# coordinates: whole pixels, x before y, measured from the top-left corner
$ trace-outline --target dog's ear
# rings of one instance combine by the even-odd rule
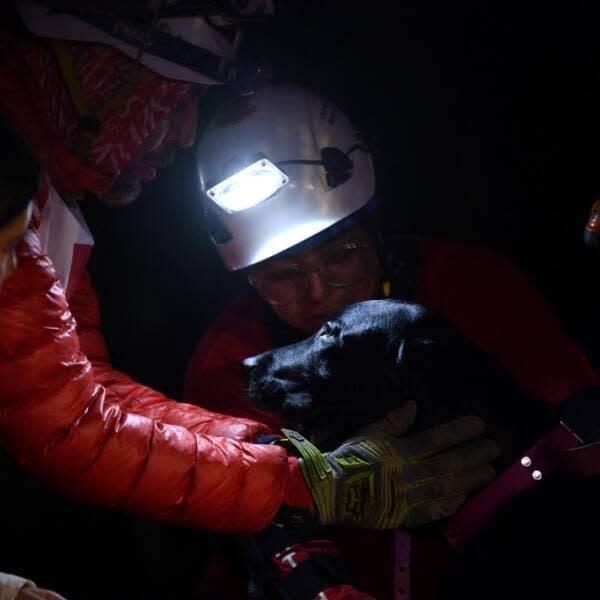
[[[433,338],[426,336],[419,336],[411,338],[403,338],[399,344],[396,356],[396,362],[397,366],[410,364],[412,366],[417,366],[422,364],[430,358],[436,347],[436,342]]]
[[[312,404],[312,397],[310,393],[303,391],[298,392],[293,392],[286,395],[286,401],[285,401],[287,408],[296,411],[302,411],[306,410],[310,408]]]

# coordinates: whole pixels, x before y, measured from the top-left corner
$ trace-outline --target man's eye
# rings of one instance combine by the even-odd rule
[[[342,264],[352,259],[357,253],[357,249],[353,248],[343,248],[332,253],[323,258],[323,262],[324,262],[330,265],[337,265]]]
[[[271,282],[275,283],[287,281],[292,280],[297,276],[298,272],[295,270],[290,269],[288,270],[284,270],[272,272],[265,276],[265,279]]]

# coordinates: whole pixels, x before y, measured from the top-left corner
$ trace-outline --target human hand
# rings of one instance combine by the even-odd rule
[[[52,591],[31,586],[25,586],[20,589],[15,598],[15,600],[65,600],[64,597]]]
[[[388,434],[405,431],[413,421],[417,410],[413,403],[408,403],[375,427],[363,429],[360,437],[349,440],[331,453],[324,454],[295,431],[283,430],[287,437],[301,454],[300,464],[308,486],[312,493],[320,522],[324,524],[335,524],[358,528],[387,529],[401,526],[412,527],[428,523],[453,514],[464,501],[468,493],[490,482],[496,473],[489,463],[499,455],[499,448],[495,442],[483,439],[475,440],[483,431],[484,425],[480,418],[470,416],[400,439]]]

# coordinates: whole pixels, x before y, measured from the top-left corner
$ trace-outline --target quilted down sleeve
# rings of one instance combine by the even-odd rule
[[[486,247],[459,242],[431,238],[423,241],[421,248],[421,267],[417,285],[417,300],[445,315],[479,346],[497,358],[512,377],[531,393],[547,401],[557,404],[578,390],[599,385],[600,379],[581,352],[564,330],[549,304],[537,288],[514,266],[500,254]]]
[[[229,436],[234,418],[215,423],[215,415],[197,407],[175,403],[108,368],[105,351],[92,329],[82,328],[82,341],[93,350],[97,376],[90,361],[81,351],[75,323],[49,260],[41,254],[36,233],[29,231],[24,245],[19,267],[0,292],[0,440],[22,464],[52,486],[79,499],[151,517],[214,530],[254,531],[262,529],[278,510],[284,496],[289,469],[285,451],[275,446],[250,444]],[[239,437],[244,437],[249,421],[240,425]]]
[[[116,370],[111,366],[109,357],[99,325],[100,321],[97,298],[87,272],[85,272],[68,306],[76,319],[80,350],[89,360],[93,370],[95,382],[104,386],[106,394],[124,410],[134,413],[143,414],[170,424],[181,425],[193,432],[226,437],[243,441],[252,441],[257,435],[268,432],[267,426],[249,419],[256,418],[251,415],[234,415],[247,418],[231,418],[229,413],[219,414],[208,410],[200,411],[194,407],[165,398],[161,393],[139,384],[123,373]],[[208,395],[217,394],[223,390],[214,389],[210,381],[204,382],[198,380],[198,388],[207,390]],[[215,400],[208,408],[218,410],[219,402]],[[241,374],[238,379],[241,388]]]

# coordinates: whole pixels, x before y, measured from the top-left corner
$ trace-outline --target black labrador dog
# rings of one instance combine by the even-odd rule
[[[411,431],[416,432],[467,414],[476,414],[486,422],[486,436],[496,440],[504,451],[498,466],[510,461],[527,448],[553,421],[549,406],[521,390],[492,358],[476,347],[447,320],[420,305],[397,300],[374,300],[348,306],[330,318],[318,332],[304,341],[270,351],[244,361],[249,400],[260,407],[282,415],[295,428],[311,439],[323,450],[332,449],[361,427],[382,417],[386,412],[410,399],[416,400],[418,407],[417,419]]]
[[[312,337],[293,345],[276,349],[244,361],[250,401],[286,417],[291,427],[300,430],[323,450],[332,449],[359,429],[410,398],[418,403],[417,420],[409,434],[469,414],[479,415],[486,422],[486,437],[497,440],[503,452],[495,464],[500,472],[530,447],[557,419],[548,405],[525,392],[504,372],[495,359],[476,347],[449,321],[419,305],[396,300],[377,300],[351,305],[338,312]],[[596,581],[596,563],[583,550],[577,551],[578,541],[591,529],[598,532],[597,503],[598,494],[584,481],[577,486],[558,477],[514,500],[476,541],[461,550],[445,583],[447,598],[464,597],[490,598],[525,597],[529,589],[535,597],[573,597],[574,586],[581,590]]]

